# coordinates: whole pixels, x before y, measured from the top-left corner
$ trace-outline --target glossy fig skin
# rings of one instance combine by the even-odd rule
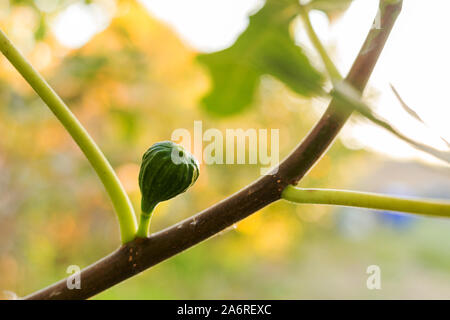
[[[144,154],[142,160],[139,176],[139,185],[142,195],[141,207],[142,213],[151,213],[156,205],[160,202],[168,200],[184,192],[195,183],[199,175],[199,166],[198,162],[193,155],[188,152],[182,147],[170,141],[164,141],[153,144]]]

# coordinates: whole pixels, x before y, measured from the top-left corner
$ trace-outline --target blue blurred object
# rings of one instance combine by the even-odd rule
[[[417,217],[412,215],[390,211],[384,210],[386,211],[378,211],[378,217],[381,224],[387,225],[395,229],[400,230],[404,230],[409,228],[413,226],[417,219]],[[396,183],[387,185],[386,189],[380,191],[383,193],[391,195],[403,196],[407,196],[409,197],[413,196],[414,191],[406,185],[403,184]]]
[[[380,220],[382,224],[388,225],[394,228],[395,229],[407,229],[412,226],[415,221],[417,218],[416,217],[404,214],[387,211],[382,211],[379,215]]]

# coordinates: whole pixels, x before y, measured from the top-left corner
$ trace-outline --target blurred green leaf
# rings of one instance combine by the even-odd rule
[[[247,29],[230,48],[215,53],[199,55],[198,60],[208,68],[212,78],[212,89],[203,100],[206,110],[214,114],[223,116],[240,112],[252,102],[255,90],[262,75],[267,74],[271,75],[283,82],[296,93],[307,96],[313,95],[321,92],[322,76],[312,66],[300,47],[295,44],[290,34],[289,27],[292,20],[298,13],[298,0],[268,0],[263,8],[250,18],[250,23]]]
[[[44,39],[47,32],[47,24],[44,15],[41,15],[39,22],[39,25],[34,34],[35,39],[38,41],[42,40]]]

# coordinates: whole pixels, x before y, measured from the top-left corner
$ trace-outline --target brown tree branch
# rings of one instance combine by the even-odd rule
[[[337,104],[333,101],[319,121],[308,135],[299,145],[275,170],[272,175],[266,175],[226,199],[199,213],[164,230],[153,234],[148,238],[135,240],[122,246],[114,252],[81,271],[81,289],[68,289],[66,279],[60,281],[48,287],[29,295],[24,299],[87,299],[159,263],[207,239],[271,203],[280,199],[283,189],[290,184],[296,184],[313,166],[327,150],[344,124],[351,114],[349,111],[338,109]],[[372,28],[369,33],[365,42],[347,77],[347,81],[360,91],[364,89],[398,15],[401,9],[402,1],[380,0],[379,28]]]

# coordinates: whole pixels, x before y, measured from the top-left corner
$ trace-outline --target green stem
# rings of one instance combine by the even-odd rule
[[[313,45],[318,52],[329,75],[333,84],[342,80],[343,78],[335,65],[332,61],[323,45],[315,32],[309,17],[308,9],[304,6],[300,6],[300,14],[305,24],[308,35]]]
[[[45,80],[33,67],[11,42],[4,33],[0,29],[0,50],[48,106],[63,125],[78,145],[89,161],[98,175],[111,199],[119,220],[122,243],[128,242],[134,239],[136,230],[136,221],[134,211],[131,203],[126,193],[114,171],[108,161],[94,141],[75,116],[56,93]]]
[[[380,194],[340,190],[320,189],[308,189],[298,188],[291,186],[287,186],[282,194],[282,198],[289,201],[297,203],[334,205],[365,208],[380,210],[386,210],[404,212],[424,215],[429,216],[445,217],[450,218],[450,201],[427,199],[411,199],[389,196]]]
[[[148,237],[149,233],[149,228],[151,220],[152,214],[152,212],[148,214],[142,213],[141,213],[139,225],[136,235],[136,236],[140,238],[144,238]]]
[[[146,207],[146,212],[142,211],[141,210],[140,220],[138,228],[136,235],[136,237],[143,238],[145,238],[149,236],[149,228],[153,212],[158,203],[152,203],[147,209]]]

